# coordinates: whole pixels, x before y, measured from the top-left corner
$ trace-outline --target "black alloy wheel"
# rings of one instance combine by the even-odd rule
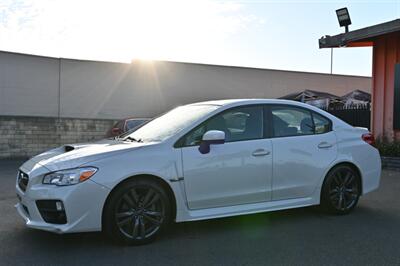
[[[360,179],[357,172],[353,168],[346,165],[341,165],[332,169],[328,174],[326,178],[322,189],[321,200],[321,204],[329,211],[338,214],[346,214],[350,212],[357,205],[361,192],[361,188]]]
[[[134,245],[147,243],[152,241],[169,221],[171,212],[170,202],[168,197],[162,186],[152,180],[140,179],[136,180],[134,179],[120,186],[112,195],[105,208],[104,219],[104,228],[107,233],[120,242]]]

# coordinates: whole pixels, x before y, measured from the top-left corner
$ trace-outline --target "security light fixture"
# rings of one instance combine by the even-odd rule
[[[346,33],[349,31],[348,26],[351,25],[351,21],[349,13],[347,8],[345,7],[337,10],[336,11],[336,12],[340,27],[345,27],[345,31]]]

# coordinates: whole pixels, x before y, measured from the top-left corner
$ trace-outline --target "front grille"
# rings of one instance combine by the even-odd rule
[[[18,185],[21,190],[25,192],[29,181],[29,176],[25,173],[21,171],[19,171],[18,176]]]
[[[38,209],[44,221],[48,223],[57,224],[66,224],[67,222],[65,211],[63,207],[62,206],[62,210],[57,210],[57,207],[56,202],[61,202],[58,200],[37,200],[36,203]]]

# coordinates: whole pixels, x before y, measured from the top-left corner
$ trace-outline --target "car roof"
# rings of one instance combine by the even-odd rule
[[[216,100],[200,102],[194,103],[190,105],[212,105],[223,106],[232,105],[232,106],[236,105],[257,104],[267,104],[271,103],[276,104],[287,104],[294,105],[303,106],[306,104],[295,101],[280,99],[267,99],[256,98],[252,99],[230,99]],[[305,105],[308,107],[311,105]]]
[[[190,104],[191,105],[214,105],[222,107],[227,108],[238,106],[256,104],[283,104],[302,107],[307,109],[312,110],[329,118],[333,121],[335,121],[334,125],[347,127],[351,127],[351,126],[329,113],[317,107],[304,103],[296,101],[291,100],[277,99],[227,99],[225,100],[218,100],[201,102]]]

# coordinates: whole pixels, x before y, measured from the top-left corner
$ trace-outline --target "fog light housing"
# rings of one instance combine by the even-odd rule
[[[56,206],[56,210],[59,211],[63,211],[64,209],[63,203],[61,201],[57,201],[55,202]]]
[[[46,223],[59,224],[65,224],[67,223],[67,219],[64,207],[63,202],[59,200],[36,200],[36,205],[43,219]]]

